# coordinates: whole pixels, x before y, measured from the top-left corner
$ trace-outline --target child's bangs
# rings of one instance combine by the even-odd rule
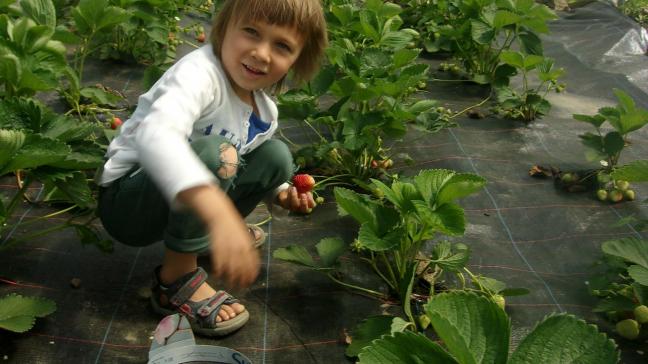
[[[264,22],[277,25],[295,27],[299,29],[304,27],[311,15],[306,7],[303,0],[249,0],[247,1],[236,1],[234,7],[232,14],[236,17],[235,21],[248,20],[255,22]]]

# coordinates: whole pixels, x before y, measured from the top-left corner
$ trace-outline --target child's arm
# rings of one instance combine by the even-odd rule
[[[251,236],[242,218],[231,201],[222,190],[213,185],[200,185],[180,192],[177,196],[177,201],[192,209],[206,225],[210,240],[212,260],[216,276],[225,276],[230,285],[249,286],[259,273],[259,256],[251,241]]]

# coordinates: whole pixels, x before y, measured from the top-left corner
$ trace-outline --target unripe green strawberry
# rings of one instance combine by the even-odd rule
[[[624,191],[628,189],[630,184],[627,181],[623,180],[617,180],[615,184],[618,189],[622,191]]]
[[[562,173],[561,180],[562,182],[567,184],[575,182],[576,178],[574,174],[568,172],[563,174]]]
[[[306,193],[312,190],[315,184],[314,178],[308,174],[297,174],[292,179],[293,186],[294,185],[299,193]]]
[[[601,184],[605,184],[608,182],[610,182],[611,178],[609,174],[606,174],[605,172],[601,172],[597,174],[597,181]]]
[[[635,308],[633,312],[635,317],[635,320],[641,324],[645,324],[648,323],[648,307],[644,305],[640,305]]]
[[[496,294],[492,297],[492,298],[495,303],[503,310],[505,309],[505,299],[502,295]]]
[[[624,319],[626,320],[619,321],[616,325],[616,330],[619,334],[621,336],[627,339],[632,340],[636,339],[639,335],[640,330],[640,326],[638,322],[632,319]]]
[[[635,200],[636,196],[634,191],[630,189],[623,191],[623,195],[625,199],[631,201]]]
[[[315,201],[316,201],[317,204],[321,204],[324,203],[325,199],[321,196],[318,196]]]
[[[597,194],[597,198],[601,201],[606,201],[606,200],[608,197],[608,192],[604,189],[600,189],[595,193]]]
[[[608,193],[608,200],[612,202],[620,202],[623,198],[623,194],[621,191],[617,190],[613,190]]]

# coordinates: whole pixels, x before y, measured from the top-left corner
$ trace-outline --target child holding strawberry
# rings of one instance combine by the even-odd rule
[[[140,96],[137,108],[108,148],[106,161],[98,181],[101,186],[98,211],[105,229],[117,240],[130,246],[145,246],[163,239],[165,252],[162,264],[155,269],[151,302],[155,311],[162,314],[180,312],[188,317],[197,333],[214,336],[227,334],[243,326],[250,316],[244,306],[226,292],[214,289],[206,283],[206,272],[197,266],[197,254],[210,249],[215,274],[227,277],[229,283],[247,287],[256,277],[259,269],[259,257],[254,245],[264,239],[263,230],[246,227],[243,219],[264,199],[292,211],[307,212],[315,206],[311,192],[300,192],[286,183],[293,173],[292,156],[284,143],[271,138],[277,127],[277,107],[264,90],[279,90],[289,70],[297,81],[307,80],[315,73],[327,43],[326,26],[320,0],[226,0],[214,21],[209,44],[186,55],[167,71],[148,92]]]

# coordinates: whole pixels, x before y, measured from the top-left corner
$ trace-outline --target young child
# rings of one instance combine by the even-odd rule
[[[207,284],[205,271],[197,266],[197,254],[210,249],[215,274],[227,277],[229,283],[246,287],[257,277],[260,259],[254,246],[264,241],[264,230],[248,228],[241,217],[248,215],[264,198],[288,210],[304,212],[315,206],[311,193],[300,194],[286,183],[293,174],[292,156],[284,143],[271,138],[277,127],[277,107],[264,91],[272,87],[278,92],[289,70],[297,81],[307,80],[315,73],[327,43],[326,26],[320,0],[227,0],[214,21],[209,44],[186,55],[167,71],[148,92],[140,96],[137,108],[108,148],[107,160],[100,175],[99,215],[105,228],[116,240],[131,246],[145,246],[163,239],[165,252],[162,264],[155,269],[151,302],[155,311],[165,315],[179,311],[189,318],[196,333],[213,336],[224,335],[238,329],[247,322],[249,315],[244,306],[224,291],[217,291]]]

